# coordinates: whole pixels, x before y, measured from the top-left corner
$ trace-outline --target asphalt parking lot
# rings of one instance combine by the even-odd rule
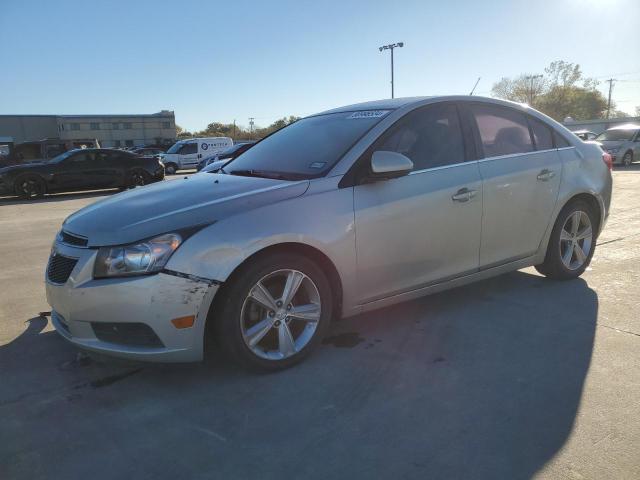
[[[323,347],[300,366],[274,375],[248,374],[216,356],[204,364],[147,366],[79,356],[38,313],[49,310],[44,297],[43,273],[53,238],[65,216],[111,192],[57,195],[38,201],[0,200],[0,368],[0,479],[73,478],[483,478],[640,479],[640,171],[640,165],[615,171],[612,212],[590,267],[580,280],[553,283],[529,269],[335,323]]]

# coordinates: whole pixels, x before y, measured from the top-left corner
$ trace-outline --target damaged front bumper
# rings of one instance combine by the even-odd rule
[[[209,307],[220,285],[216,282],[175,272],[162,272],[152,275],[120,278],[94,279],[92,274],[96,250],[72,247],[68,245],[55,243],[56,255],[77,260],[67,280],[63,283],[52,281],[49,274],[45,274],[47,300],[52,309],[52,323],[60,335],[80,348],[123,358],[147,361],[168,362],[180,362],[197,361],[203,358],[204,333]],[[177,328],[170,320],[194,316],[193,325],[187,328]]]

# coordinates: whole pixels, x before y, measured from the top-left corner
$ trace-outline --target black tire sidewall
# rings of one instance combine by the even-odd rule
[[[288,368],[300,362],[315,349],[326,333],[330,325],[333,308],[333,300],[330,284],[324,272],[312,260],[300,255],[279,253],[259,258],[254,262],[234,273],[225,289],[219,293],[223,295],[222,302],[215,302],[213,306],[218,308],[219,312],[212,312],[218,343],[228,356],[245,367],[255,371],[274,371]],[[241,313],[242,305],[249,291],[259,279],[279,269],[291,269],[300,271],[309,277],[315,284],[319,291],[322,307],[321,316],[313,337],[302,350],[290,357],[282,360],[269,360],[259,357],[252,352],[243,340],[241,326]]]
[[[16,179],[14,183],[14,190],[16,195],[22,198],[30,199],[35,198],[40,198],[45,194],[46,190],[46,185],[44,181],[40,177],[32,175],[24,175]],[[26,195],[22,190],[21,184],[27,180],[32,180],[36,182],[39,186],[38,192],[35,195],[31,196]]]
[[[624,155],[622,160],[622,164],[625,166],[629,166],[632,164],[633,160],[633,154],[631,151],[627,151]],[[629,158],[628,164],[625,160],[627,158]]]
[[[172,175],[176,173],[177,171],[177,165],[172,163],[168,163],[170,164],[165,165],[165,170],[166,174]],[[174,171],[169,171],[172,169]]]
[[[570,203],[563,208],[558,216],[550,237],[545,260],[543,264],[537,267],[540,272],[550,277],[561,279],[571,279],[580,276],[586,269],[589,265],[595,251],[597,237],[596,232],[596,228],[598,221],[590,205],[583,201],[579,200]],[[560,248],[560,237],[561,231],[570,215],[576,211],[584,211],[589,217],[593,232],[592,245],[586,260],[580,268],[573,270],[568,269],[562,262]]]

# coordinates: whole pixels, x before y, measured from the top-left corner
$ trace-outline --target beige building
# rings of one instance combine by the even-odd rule
[[[171,144],[175,142],[176,136],[175,116],[173,111],[164,110],[158,113],[150,114],[96,115],[0,115],[0,136],[13,138],[16,143],[39,140],[46,138],[56,138],[62,140],[97,139],[103,147],[121,147],[139,145],[162,144]]]

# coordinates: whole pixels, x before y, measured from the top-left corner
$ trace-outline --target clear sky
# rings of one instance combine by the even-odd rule
[[[405,47],[396,51],[396,96],[469,93],[478,76],[482,77],[476,93],[488,95],[493,82],[504,76],[541,72],[551,61],[560,59],[580,64],[585,74],[598,79],[618,78],[612,95],[619,109],[633,113],[640,102],[640,0],[555,0],[317,1],[211,1],[171,0],[57,1],[0,0],[0,114],[17,113],[30,114],[150,113],[165,109],[174,110],[177,123],[190,130],[203,129],[210,121],[248,123],[248,117],[255,116],[257,125],[265,126],[280,117],[291,114],[301,116],[336,106],[390,96],[389,53],[379,53],[378,46],[403,40]],[[606,93],[607,84],[601,82],[600,89]]]

